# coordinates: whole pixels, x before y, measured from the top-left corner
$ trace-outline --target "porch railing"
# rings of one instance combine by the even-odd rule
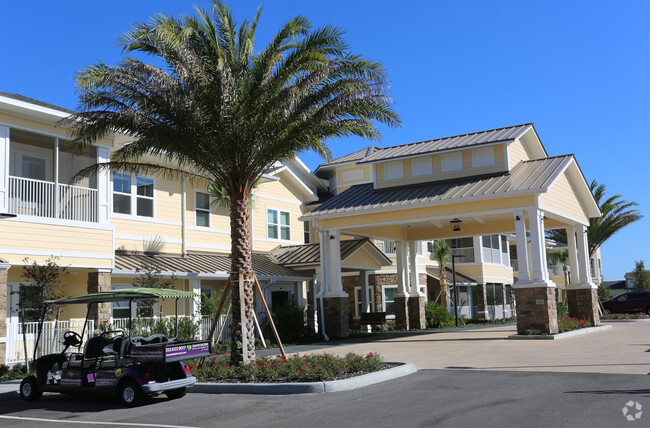
[[[27,178],[9,176],[9,212],[13,214],[42,217],[88,222],[97,222],[97,205],[98,199],[97,190],[85,187],[62,184],[57,184],[52,182]]]

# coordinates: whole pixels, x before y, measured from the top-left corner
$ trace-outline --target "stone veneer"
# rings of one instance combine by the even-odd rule
[[[89,272],[87,282],[87,292],[91,293],[107,291],[111,290],[111,272]],[[100,324],[104,322],[110,322],[111,314],[111,303],[101,303],[97,304],[93,304],[89,315],[89,319],[93,319],[95,323],[95,329]]]
[[[567,289],[567,296],[569,316],[581,319],[591,319],[594,326],[600,325],[600,321],[598,309],[598,305],[597,288],[586,288]]]
[[[409,297],[408,302],[408,307],[409,325],[410,329],[426,329],[426,319],[425,310],[426,300],[424,296],[419,297]]]
[[[7,337],[7,322],[6,324],[7,316],[7,279],[8,273],[7,269],[0,268],[0,337]],[[6,364],[6,343],[1,341],[0,346],[0,364]]]
[[[556,308],[555,288],[547,287],[535,287],[533,288],[515,288],[515,296],[517,304],[517,330],[518,334],[525,334],[526,330],[533,329],[541,331],[544,334],[554,334],[558,333],[557,311]]]
[[[347,309],[348,303],[348,297],[331,297],[324,300],[325,325],[327,336],[334,338],[348,337],[349,333],[348,313]]]
[[[409,330],[410,327],[408,311],[408,302],[409,298],[408,296],[400,297],[395,296],[394,299],[395,321],[395,328],[403,330]]]

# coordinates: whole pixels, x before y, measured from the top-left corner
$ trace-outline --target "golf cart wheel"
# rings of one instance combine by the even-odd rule
[[[133,380],[129,379],[121,383],[118,389],[118,397],[123,404],[128,407],[133,407],[141,405],[146,400],[146,395],[138,383]]]
[[[42,392],[39,387],[36,378],[33,376],[28,376],[21,382],[20,389],[20,394],[24,401],[36,401],[41,398]]]
[[[185,396],[187,391],[187,388],[183,387],[184,388],[180,388],[166,391],[165,394],[169,399],[177,399],[181,398]]]

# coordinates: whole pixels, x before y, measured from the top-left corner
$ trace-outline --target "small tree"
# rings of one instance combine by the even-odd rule
[[[24,309],[24,322],[30,322],[39,321],[41,317],[43,307],[43,303],[47,300],[54,300],[63,297],[63,288],[59,279],[60,275],[67,272],[67,267],[58,266],[58,257],[49,257],[44,264],[40,265],[35,261],[29,265],[29,258],[24,259],[25,264],[22,275],[26,282],[20,284],[18,291],[12,292],[19,296],[18,307],[21,314]]]
[[[640,261],[635,261],[635,268],[633,273],[634,289],[639,291],[650,290],[650,274],[645,268],[643,259]]]
[[[558,295],[564,300],[564,292],[565,294],[568,287],[569,278],[568,276],[568,272],[569,252],[567,248],[563,250],[557,251],[552,253],[551,256],[556,262],[562,265],[563,272],[564,278],[564,283],[565,287],[563,292]]]
[[[441,306],[448,309],[448,295],[446,285],[446,273],[445,266],[451,255],[452,251],[450,246],[444,241],[440,240],[436,240],[434,243],[433,250],[434,259],[438,262],[440,288],[441,292],[440,296],[441,298]]]
[[[160,288],[164,289],[173,288],[176,279],[173,274],[168,278],[164,278],[160,269],[159,266],[153,263],[144,262],[140,268],[136,269],[136,273],[138,276],[132,281],[132,285],[137,288]],[[150,317],[154,316],[153,309],[155,302],[152,300],[143,300],[141,301],[137,301],[138,313],[138,317]]]

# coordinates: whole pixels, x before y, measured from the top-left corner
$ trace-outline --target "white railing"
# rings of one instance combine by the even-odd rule
[[[396,254],[396,241],[383,241],[382,248],[382,252],[383,250],[384,254],[390,257],[394,257]]]
[[[23,323],[10,323],[7,324],[7,335],[6,360],[7,364],[21,363],[25,363],[25,343],[27,348],[27,356],[30,361],[33,358],[34,348],[38,334],[38,322],[32,322],[26,323],[23,330]],[[66,331],[74,331],[80,334],[82,333],[84,321],[80,320],[75,321],[47,321],[43,323],[43,328],[40,339],[37,357],[44,355],[61,352],[63,349],[63,336]],[[90,337],[94,329],[94,321],[89,319],[84,336],[84,341]]]
[[[217,324],[213,338],[213,342],[217,340],[216,336],[221,329],[222,332],[219,340],[223,342],[228,340],[230,336],[230,328],[232,320],[231,316],[222,314]],[[152,334],[148,325],[150,320],[156,321],[156,318],[148,318],[140,317],[133,320],[133,327],[137,335],[148,335]],[[212,324],[212,318],[208,317],[201,318],[197,340],[207,340]],[[114,318],[111,323],[111,328],[128,331],[129,327],[129,318]],[[174,316],[163,317],[169,319],[173,319]],[[178,319],[182,318],[180,315]]]
[[[97,222],[97,190],[85,187],[62,184],[55,185],[55,183],[41,180],[9,176],[9,212],[13,214],[41,217],[58,218],[69,220],[89,222]]]

